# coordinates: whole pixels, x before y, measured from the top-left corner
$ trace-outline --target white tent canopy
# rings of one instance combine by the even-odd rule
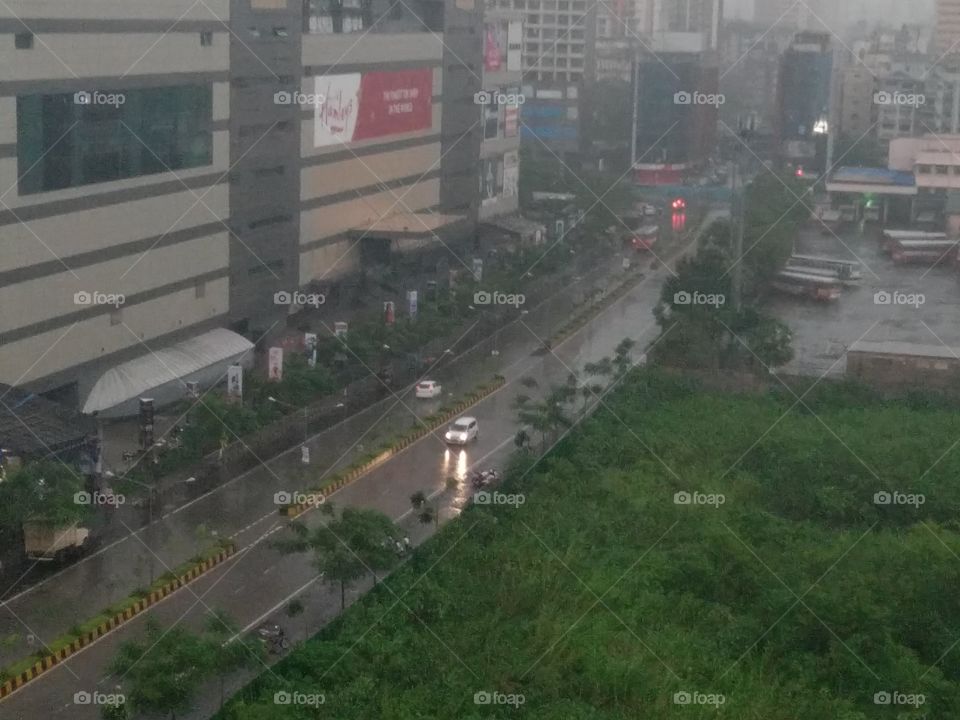
[[[96,412],[105,417],[120,417],[134,415],[138,412],[138,400],[142,397],[153,398],[158,408],[185,397],[185,382],[194,381],[207,388],[223,379],[230,364],[239,362],[249,368],[253,363],[253,343],[236,333],[222,328],[218,328],[173,345],[120,364],[105,372],[96,383],[87,397],[82,412],[88,414]]]

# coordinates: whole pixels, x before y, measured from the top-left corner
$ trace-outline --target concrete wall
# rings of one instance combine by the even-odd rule
[[[230,168],[229,87],[228,0],[207,0],[203,6],[184,0],[151,3],[122,0],[11,0],[0,6],[0,183],[5,189],[0,215],[3,251],[0,255],[0,382],[27,385],[42,392],[69,383],[88,388],[101,373],[117,362],[149,352],[152,347],[200,331],[218,322],[228,309],[228,226],[231,212],[225,176]],[[18,164],[17,95],[186,85],[207,85],[212,91],[212,162],[205,166],[20,196],[17,179],[26,169]],[[74,294],[81,291],[125,295],[123,307],[76,304]],[[35,33],[32,49],[15,49],[14,34],[25,33],[24,24]],[[201,44],[201,33],[212,33],[212,44]]]

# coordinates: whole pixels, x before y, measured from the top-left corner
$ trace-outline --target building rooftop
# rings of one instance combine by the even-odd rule
[[[913,173],[882,168],[846,167],[840,167],[833,174],[830,182],[839,183],[872,184],[911,187],[916,185]]]
[[[848,352],[857,352],[888,355],[902,355],[946,359],[960,359],[960,348],[952,348],[942,345],[931,345],[894,341],[873,342],[869,341],[857,341],[848,348]]]
[[[22,389],[0,384],[0,448],[16,456],[37,457],[57,456],[62,457],[74,455],[95,429],[89,420],[72,410]]]

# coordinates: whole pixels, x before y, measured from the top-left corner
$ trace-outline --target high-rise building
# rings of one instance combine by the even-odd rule
[[[649,18],[649,42],[638,48],[636,72],[637,96],[635,139],[633,153],[635,181],[645,184],[675,183],[704,163],[715,147],[719,103],[723,100],[719,94],[718,43],[722,9],[721,0],[651,0]]]
[[[934,51],[938,56],[947,55],[960,55],[960,0],[936,0],[936,15],[934,27]]]
[[[844,68],[841,77],[839,119],[839,134],[850,140],[857,140],[871,133],[877,121],[878,108],[875,98],[877,80],[875,74],[861,63],[855,63]]]
[[[831,37],[828,33],[799,32],[782,57],[779,64],[777,141],[780,159],[785,165],[820,172],[826,169],[827,136],[829,132],[833,63]]]
[[[480,197],[480,219],[485,220],[494,216],[515,212],[519,207],[519,174],[520,114],[525,98],[522,94],[522,67],[523,17],[521,12],[487,8],[484,19],[483,88],[481,112],[482,136],[479,171]]]
[[[523,21],[522,59],[524,104],[521,110],[521,133],[532,150],[555,154],[575,162],[581,151],[581,102],[584,90],[584,81],[593,77],[593,69],[598,3],[593,0],[490,0],[488,10],[515,11],[521,14]]]
[[[10,0],[0,6],[0,17],[10,40],[0,72],[0,182],[4,189],[0,211],[0,382],[24,386],[81,405],[99,378],[125,364],[131,394],[148,389],[136,363],[173,344],[196,342],[215,359],[221,348],[209,341],[233,330],[255,340],[284,323],[291,292],[313,285],[324,286],[402,253],[445,253],[470,237],[480,208],[478,161],[483,133],[474,96],[481,88],[483,6],[473,0],[341,1],[306,0],[166,0],[162,2]]]

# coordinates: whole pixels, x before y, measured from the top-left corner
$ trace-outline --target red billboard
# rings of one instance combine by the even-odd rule
[[[324,98],[317,105],[315,115],[315,145],[320,146],[344,143],[428,129],[432,126],[432,105],[433,71],[429,68],[407,70],[375,72],[316,77],[316,92]]]

